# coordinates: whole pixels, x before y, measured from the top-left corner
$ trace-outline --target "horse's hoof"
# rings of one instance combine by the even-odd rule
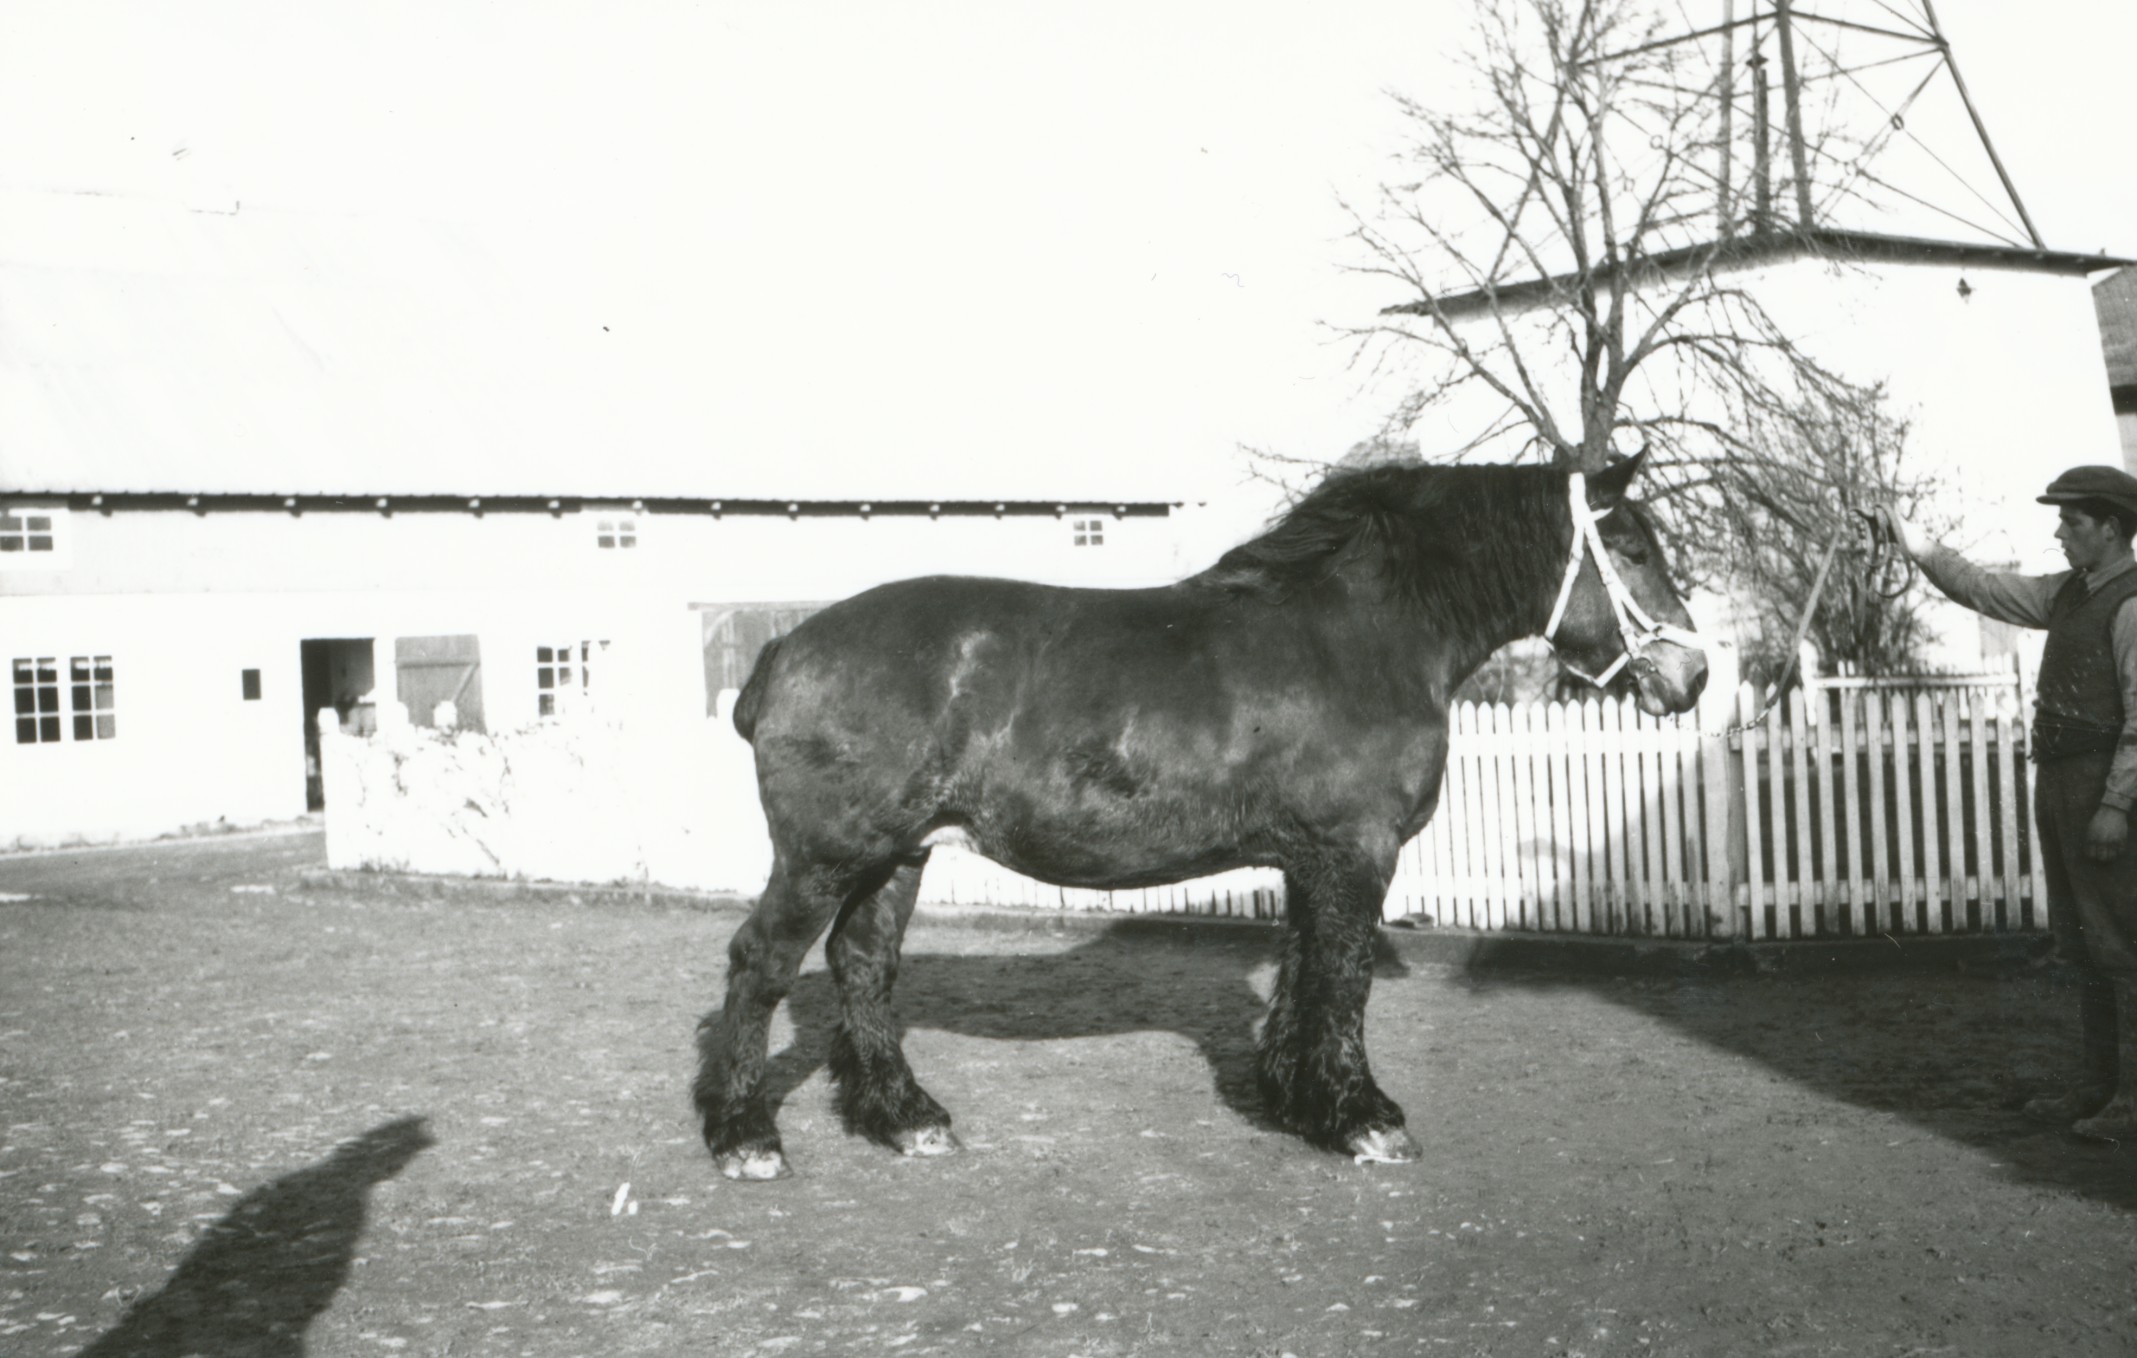
[[[2092,1116],[2080,1119],[2071,1124],[2071,1132],[2084,1139],[2120,1144],[2127,1142],[2137,1143],[2137,1099],[2117,1096]]]
[[[733,1151],[716,1156],[718,1166],[723,1176],[729,1180],[765,1182],[791,1176],[792,1172],[782,1152],[776,1148]]]
[[[915,1157],[933,1157],[955,1154],[963,1149],[962,1144],[947,1126],[937,1125],[904,1130],[892,1135],[892,1145],[901,1155]]]
[[[1370,1128],[1355,1135],[1345,1144],[1356,1163],[1410,1163],[1422,1158],[1421,1145],[1402,1127],[1388,1128]]]

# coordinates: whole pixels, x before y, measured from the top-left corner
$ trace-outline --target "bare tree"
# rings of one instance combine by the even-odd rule
[[[1414,181],[1384,185],[1372,211],[1351,210],[1366,273],[1388,280],[1405,296],[1368,324],[1349,328],[1366,362],[1411,386],[1388,423],[1397,434],[1432,416],[1458,431],[1447,457],[1487,450],[1594,472],[1615,453],[1649,449],[1650,499],[1680,560],[1698,580],[1730,579],[1792,606],[1809,590],[1782,565],[1816,555],[1861,504],[1921,495],[1899,465],[1905,427],[1887,412],[1881,389],[1847,379],[1801,348],[1761,300],[1751,265],[1774,256],[1777,240],[1802,240],[1805,221],[1777,218],[1773,185],[1796,185],[1792,199],[1811,212],[1811,167],[1827,163],[1812,135],[1779,178],[1766,162],[1740,167],[1733,63],[1698,45],[1668,40],[1662,19],[1640,0],[1480,0],[1473,108],[1455,113],[1397,96],[1413,132]],[[1920,640],[1920,626],[1869,599],[1851,598],[1856,620],[1822,627],[1828,657],[1891,663]]]

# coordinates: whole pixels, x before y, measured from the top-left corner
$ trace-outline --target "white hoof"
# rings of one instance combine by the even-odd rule
[[[955,1154],[963,1149],[962,1144],[947,1126],[931,1126],[900,1132],[894,1138],[895,1147],[901,1155],[916,1157],[931,1157]]]
[[[790,1176],[792,1172],[783,1154],[776,1150],[768,1151],[756,1150],[731,1153],[718,1157],[718,1166],[723,1176],[734,1181],[770,1181]]]
[[[1355,1163],[1411,1163],[1421,1158],[1421,1145],[1404,1130],[1405,1128],[1371,1129],[1352,1138],[1348,1145]]]

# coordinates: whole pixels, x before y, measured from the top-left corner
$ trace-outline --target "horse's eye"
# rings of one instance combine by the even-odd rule
[[[1647,564],[1650,556],[1650,549],[1644,535],[1627,533],[1614,540],[1606,539],[1607,544],[1614,555],[1629,565],[1640,566]]]

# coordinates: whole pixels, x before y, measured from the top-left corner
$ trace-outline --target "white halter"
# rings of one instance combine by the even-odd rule
[[[1592,554],[1611,603],[1625,649],[1615,661],[1598,675],[1590,675],[1559,657],[1564,669],[1598,687],[1606,686],[1626,664],[1637,662],[1648,645],[1660,640],[1703,650],[1704,643],[1697,633],[1651,618],[1624,584],[1603,544],[1597,523],[1611,510],[1598,514],[1588,506],[1584,474],[1576,472],[1569,477],[1569,506],[1573,528],[1570,558],[1556,600],[1541,636],[1555,648],[1554,636],[1565,615],[1585,557]]]

